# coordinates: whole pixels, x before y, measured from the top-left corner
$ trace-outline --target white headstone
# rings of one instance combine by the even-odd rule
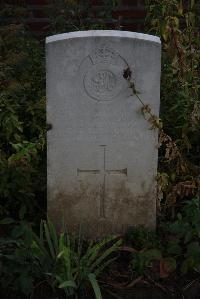
[[[160,83],[160,59],[161,45],[158,37],[138,33],[121,31],[87,31],[68,33],[51,36],[46,39],[47,71],[47,123],[52,126],[48,133],[48,212],[52,220],[59,226],[64,218],[70,231],[78,230],[79,224],[89,237],[99,237],[112,233],[123,233],[127,227],[140,224],[153,228],[156,223],[156,184],[158,131],[149,129],[150,125],[140,112],[141,104],[136,96],[132,96],[132,92],[123,76],[124,69],[130,68],[136,88],[139,92],[143,102],[151,107],[154,114],[159,115]]]

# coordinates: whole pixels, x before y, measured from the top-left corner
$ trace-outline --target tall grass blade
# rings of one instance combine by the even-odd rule
[[[44,233],[43,222],[41,219],[40,224],[40,241],[44,246]]]
[[[51,260],[51,257],[49,253],[46,249],[44,245],[44,243],[43,239],[41,240],[33,231],[32,233],[33,239],[38,249],[39,249],[43,256],[50,260]]]
[[[59,250],[58,241],[57,235],[55,227],[52,222],[51,222],[49,218],[48,219],[48,224],[50,235],[52,239],[55,253],[57,255]]]
[[[51,238],[50,234],[49,229],[46,222],[44,221],[45,236],[48,244],[51,255],[54,260],[56,257],[53,246],[51,239]]]
[[[102,299],[102,297],[99,285],[94,274],[93,273],[89,273],[88,276],[90,282],[94,291],[96,299]]]
[[[91,265],[96,259],[100,250],[102,250],[105,245],[109,243],[113,240],[117,238],[114,236],[112,236],[104,239],[100,242],[95,245],[91,248],[89,256],[87,256],[88,260],[88,265]]]
[[[120,241],[119,239],[116,243],[106,250],[105,251],[104,253],[99,256],[91,266],[90,269],[91,271],[95,271],[94,270],[98,265],[102,263],[102,261],[106,259],[109,255],[117,250],[122,243],[121,239]]]
[[[112,258],[108,260],[98,267],[94,272],[94,273],[96,276],[97,278],[98,276],[99,275],[100,275],[105,268],[109,266],[112,262],[116,260],[116,257]]]
[[[58,287],[61,288],[66,288],[71,287],[76,289],[77,287],[75,282],[71,280],[67,280],[69,281],[65,281],[61,283]]]
[[[63,233],[61,233],[59,239],[59,252],[63,251],[63,250],[65,246],[65,242],[66,244],[65,239],[65,234]]]

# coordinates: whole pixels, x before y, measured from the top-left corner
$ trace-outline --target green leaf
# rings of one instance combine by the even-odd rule
[[[50,253],[53,259],[57,258],[56,257],[54,249],[51,238],[49,229],[47,224],[44,220],[43,224],[44,223],[45,236],[49,247]]]
[[[59,239],[59,243],[58,241],[59,245],[59,252],[63,251],[63,250],[65,246],[65,234],[63,233],[61,233]]]
[[[104,260],[111,254],[117,250],[122,243],[121,239],[120,241],[119,239],[116,243],[106,250],[105,251],[103,254],[101,254],[99,258],[97,258],[91,266],[90,269],[92,271],[97,267],[98,267],[99,264],[100,266],[103,261]]]
[[[183,223],[178,221],[175,222],[170,224],[169,226],[169,230],[172,234],[176,234],[177,235],[180,237],[184,236],[187,231],[187,223]]]
[[[23,205],[20,209],[19,213],[19,217],[22,221],[24,218],[24,216],[26,212],[26,206]]]
[[[194,261],[193,257],[190,257],[186,259],[183,263],[181,267],[181,272],[184,274],[186,274],[188,271],[189,270],[194,267]]]
[[[44,243],[44,231],[43,222],[41,219],[40,224],[40,237],[39,235],[40,245],[41,243],[43,247]]]
[[[160,260],[162,258],[162,254],[160,250],[156,249],[150,249],[146,251],[145,250],[144,255],[146,260],[149,261],[156,260]]]
[[[23,293],[26,295],[28,295],[32,292],[33,286],[33,278],[26,273],[22,273],[19,278],[19,283]]]
[[[39,238],[38,237],[33,231],[32,233],[34,242],[34,246],[36,246],[39,250],[43,256],[44,257],[48,259],[48,260],[52,260],[51,259],[49,252],[46,249],[44,245],[43,241],[39,240],[41,239]]]
[[[116,257],[115,257],[113,258],[112,258],[103,263],[102,262],[102,266],[101,264],[97,269],[97,270],[94,271],[94,273],[96,276],[97,278],[99,274],[101,274],[104,269],[109,266],[112,262],[116,260]]]
[[[67,287],[77,288],[77,286],[75,282],[71,280],[67,280],[69,281],[65,281],[58,286],[60,288],[69,288]]]
[[[187,243],[192,240],[193,236],[193,235],[192,231],[189,230],[186,234],[184,239],[184,243]]]
[[[14,223],[15,222],[14,219],[10,218],[5,218],[1,220],[0,223],[0,224],[4,225],[8,225]]]
[[[52,239],[54,248],[54,250],[57,256],[59,249],[59,245],[56,231],[55,226],[53,224],[49,219],[48,217],[48,224],[50,235]]]
[[[176,270],[176,265],[177,267],[176,260],[176,259],[171,257],[167,257],[163,259],[166,264],[167,264],[168,268],[169,271],[172,272]]]
[[[60,252],[59,253],[57,256],[58,259],[63,258],[61,257],[65,254],[65,250],[64,249]]]
[[[179,244],[179,240],[174,240],[170,241],[167,245],[167,250],[168,254],[177,255],[181,254],[182,250],[181,246]]]
[[[187,247],[187,253],[188,255],[200,260],[200,246],[199,242],[195,241],[197,242],[194,242],[190,243]]]
[[[102,299],[102,297],[99,285],[96,279],[96,277],[93,273],[89,273],[88,276],[90,282],[94,291],[96,298],[97,299]]]

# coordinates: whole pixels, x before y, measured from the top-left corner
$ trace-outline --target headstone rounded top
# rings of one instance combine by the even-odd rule
[[[46,44],[54,42],[60,41],[77,38],[90,37],[112,37],[127,38],[136,39],[153,42],[160,44],[161,42],[159,37],[147,34],[140,33],[127,31],[111,30],[89,30],[87,31],[78,31],[53,35],[52,36],[46,37]]]

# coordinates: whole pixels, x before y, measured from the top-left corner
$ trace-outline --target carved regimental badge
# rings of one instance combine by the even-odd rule
[[[85,58],[82,62],[80,69],[82,76],[81,80],[83,85],[83,88],[87,95],[91,98],[98,101],[108,101],[113,100],[119,95],[123,88],[125,88],[126,84],[125,80],[123,78],[123,70],[129,66],[124,59],[113,49],[109,46],[105,44],[101,44],[100,46],[96,47],[93,53]]]

